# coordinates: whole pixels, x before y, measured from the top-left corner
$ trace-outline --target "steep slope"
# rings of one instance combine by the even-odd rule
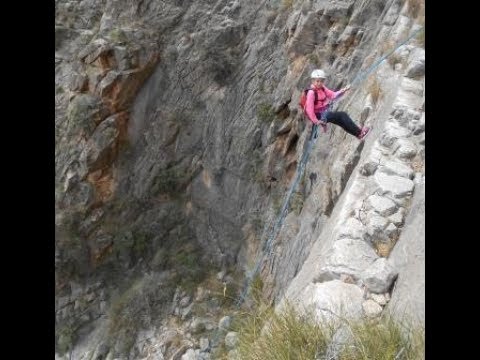
[[[75,350],[73,358],[116,356],[129,353],[130,358],[145,358],[146,342],[172,330],[187,343],[172,345],[172,338],[163,338],[162,356],[179,356],[200,344],[193,334],[198,327],[212,332],[222,311],[222,298],[207,292],[213,288],[237,293],[263,247],[295,173],[311,128],[297,110],[296,102],[312,68],[323,67],[329,72],[328,86],[335,89],[348,83],[397,43],[419,28],[423,18],[414,1],[240,1],[87,1],[56,1],[56,309],[57,351]],[[390,287],[400,271],[398,292],[409,283],[410,269],[394,246],[403,239],[403,222],[415,224],[424,215],[420,210],[410,214],[411,199],[424,175],[424,51],[418,38],[398,50],[337,105],[359,123],[369,123],[375,128],[364,144],[332,125],[326,134],[320,134],[279,235],[274,241],[274,252],[261,267],[265,300],[278,302],[284,297],[307,301],[313,288],[346,282],[369,286],[370,291],[390,295]],[[213,300],[207,320],[194,309]],[[405,235],[409,242],[422,241],[422,235]],[[171,318],[179,318],[183,324],[172,325]]]

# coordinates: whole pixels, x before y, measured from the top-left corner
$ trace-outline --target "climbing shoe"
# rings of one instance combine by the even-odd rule
[[[368,127],[362,127],[360,134],[358,135],[358,139],[363,140],[367,135],[370,131],[370,128]]]

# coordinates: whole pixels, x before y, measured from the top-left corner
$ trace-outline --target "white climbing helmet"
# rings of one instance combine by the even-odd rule
[[[327,78],[326,77],[326,73],[323,70],[319,69],[315,69],[311,74],[311,78],[318,79],[318,78],[323,79]]]

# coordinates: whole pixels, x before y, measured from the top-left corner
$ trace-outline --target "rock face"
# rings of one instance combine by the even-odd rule
[[[319,198],[325,198],[325,192],[313,187],[303,206],[301,215],[310,218],[308,211],[316,211],[320,215],[314,224],[314,230],[309,233],[299,231],[296,236],[281,244],[276,266],[275,283],[287,283],[288,287],[278,291],[284,295],[277,308],[279,312],[287,301],[295,304],[302,309],[306,300],[305,291],[319,285],[340,281],[363,290],[364,297],[358,298],[350,297],[349,308],[360,309],[364,318],[380,316],[385,306],[390,310],[397,309],[395,313],[399,320],[402,312],[410,317],[424,314],[424,218],[421,203],[424,199],[424,150],[423,77],[421,69],[422,55],[415,45],[407,45],[399,53],[403,66],[396,66],[395,60],[378,66],[376,78],[383,93],[372,107],[371,92],[361,99],[354,99],[348,104],[355,106],[367,125],[373,126],[373,130],[362,147],[355,148],[355,143],[347,137],[337,151],[348,151],[335,159],[346,168],[346,154],[360,151],[355,158],[353,171],[337,191],[338,196],[327,218],[322,219],[318,206]],[[293,281],[286,281],[288,270],[283,269],[281,257],[289,246],[306,245],[305,235],[310,239],[309,253],[304,263],[295,269]],[[407,26],[408,16],[400,16],[401,24],[392,19],[394,11],[403,12],[393,5],[387,12],[388,23],[393,22],[393,27],[399,27],[389,35],[388,31],[381,32],[376,41],[390,41],[389,36],[397,37],[399,29]],[[338,300],[315,308],[324,312],[337,311],[342,301]],[[312,168],[326,166],[314,157],[309,164]],[[408,284],[417,283],[410,295],[406,295]],[[346,315],[354,317],[358,315],[344,309]],[[300,221],[300,230],[304,224]]]
[[[396,283],[396,287],[389,305],[389,310],[400,319],[407,317],[417,322],[425,323],[425,185],[423,182],[417,189],[415,196],[413,198],[410,212],[405,221],[404,229],[400,237],[397,245],[392,252],[390,257],[392,262],[401,274]]]
[[[351,284],[347,284],[338,280],[317,284],[311,284],[305,288],[304,292],[301,297],[302,302],[299,306],[304,308],[305,311],[312,311],[320,323],[337,320],[336,316],[340,314],[348,318],[359,319],[362,314],[362,308],[361,304],[363,299],[363,292],[358,286]]]
[[[57,352],[63,354],[74,345],[99,358],[136,357],[148,352],[159,358],[209,358],[210,341],[198,338],[215,327],[216,320],[202,321],[204,313],[219,311],[220,303],[239,290],[236,278],[223,275],[218,279],[220,300],[204,289],[194,295],[177,290],[198,285],[213,273],[238,275],[258,264],[264,299],[298,298],[308,286],[330,300],[329,287],[351,294],[353,314],[378,314],[378,307],[358,296],[361,286],[373,287],[379,292],[388,291],[397,271],[399,284],[410,265],[400,256],[388,261],[392,268],[372,270],[373,263],[396,254],[395,247],[404,241],[415,246],[416,234],[402,235],[424,212],[411,213],[412,200],[424,172],[424,50],[417,40],[401,47],[394,61],[384,61],[369,79],[359,84],[335,106],[349,113],[357,124],[374,126],[364,143],[332,124],[318,137],[303,174],[286,208],[286,216],[273,239],[271,233],[310,137],[311,125],[298,110],[297,101],[312,69],[323,68],[328,72],[327,87],[338,90],[389,49],[385,46],[414,30],[417,21],[399,1],[344,0],[340,1],[195,1],[57,0],[55,29],[56,243],[55,247]],[[168,314],[179,317],[186,325],[171,338],[159,340],[152,335],[140,337],[140,329],[158,325]],[[97,343],[97,333],[114,337],[108,345]],[[269,241],[269,254],[262,259],[262,251]],[[220,328],[227,331],[230,321],[223,320]],[[136,339],[135,346],[124,339]],[[163,347],[153,347],[157,340]]]

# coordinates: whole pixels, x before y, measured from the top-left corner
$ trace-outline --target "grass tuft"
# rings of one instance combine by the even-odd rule
[[[374,320],[344,321],[336,323],[318,323],[311,312],[300,313],[292,306],[287,304],[280,313],[275,313],[273,308],[263,304],[248,312],[244,312],[238,315],[235,321],[234,326],[239,335],[237,350],[242,360],[268,360],[289,359],[308,360],[330,358],[335,351],[335,358],[339,360],[365,360],[369,359],[396,360],[413,360],[424,359],[424,329],[410,324],[406,321],[401,322],[387,316]],[[336,346],[332,346],[334,338]]]
[[[367,92],[371,94],[372,100],[374,104],[377,104],[380,98],[381,98],[382,92],[380,85],[378,81],[375,77],[374,77],[369,80],[367,87],[368,85]]]
[[[425,13],[425,1],[423,0],[407,0],[407,12],[408,14],[411,18],[416,19],[421,16]]]

